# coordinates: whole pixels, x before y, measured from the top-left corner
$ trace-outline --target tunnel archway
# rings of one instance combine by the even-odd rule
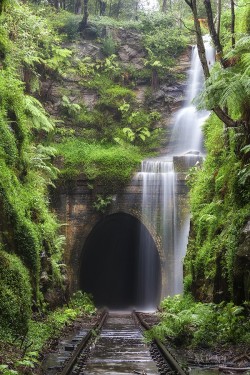
[[[80,283],[80,288],[84,291],[93,295],[95,304],[99,307],[105,306],[112,309],[125,309],[129,308],[146,309],[151,309],[156,307],[159,303],[161,292],[161,268],[159,255],[154,240],[146,227],[138,219],[131,215],[123,213],[116,213],[106,217],[96,224],[89,235],[84,245],[81,262],[79,279]]]

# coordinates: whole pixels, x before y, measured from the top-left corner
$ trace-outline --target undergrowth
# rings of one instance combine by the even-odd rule
[[[237,253],[240,244],[242,231],[249,218],[249,179],[241,147],[242,141],[242,135],[239,130],[231,130],[225,133],[221,122],[213,114],[205,125],[206,146],[208,154],[202,167],[196,166],[190,171],[188,179],[191,187],[190,196],[192,216],[192,224],[187,254],[185,260],[185,289],[191,291],[197,299],[218,302],[225,300],[241,303],[249,297],[249,282],[248,277],[243,268],[238,268],[237,264],[238,260]],[[245,273],[245,286],[242,282],[241,273]],[[245,178],[239,178],[245,173]]]
[[[55,341],[59,336],[64,328],[68,327],[77,317],[90,316],[95,314],[96,310],[93,304],[91,297],[85,293],[78,291],[73,296],[68,304],[53,311],[48,313],[46,316],[42,314],[34,315],[33,318],[28,320],[28,330],[22,333],[19,328],[18,330],[19,334],[13,331],[13,334],[0,333],[0,350],[1,354],[0,359],[0,373],[4,375],[16,374],[19,375],[25,374],[30,375],[36,373],[36,368],[40,367],[41,351],[46,349],[49,346],[50,340]]]
[[[182,296],[176,295],[177,296],[167,298],[161,302],[160,311],[161,323],[154,327],[147,336],[147,339],[151,339],[156,336],[162,340],[166,339],[176,345],[182,346],[201,347],[215,347],[219,345],[243,344],[250,345],[250,322],[249,318],[250,312],[250,308],[249,303],[239,306],[234,305],[231,301],[230,303],[223,302],[219,304],[195,302],[193,298],[189,295]]]

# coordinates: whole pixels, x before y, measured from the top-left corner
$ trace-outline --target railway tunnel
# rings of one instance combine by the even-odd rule
[[[155,243],[151,235],[145,225],[132,215],[120,212],[106,216],[97,223],[90,233],[85,242],[82,253],[79,278],[80,284],[80,288],[84,291],[93,295],[95,304],[99,307],[107,307],[111,309],[137,309],[146,310],[155,308],[159,302],[161,294],[161,266],[159,254]]]

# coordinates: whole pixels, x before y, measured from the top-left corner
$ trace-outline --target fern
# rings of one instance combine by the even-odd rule
[[[248,109],[250,106],[250,52],[249,54],[250,46],[250,36],[243,36],[236,44],[235,48],[226,55],[226,58],[231,66],[225,69],[222,69],[216,64],[212,71],[210,76],[206,83],[205,89],[200,96],[196,100],[200,108],[212,109],[216,106],[226,107],[230,109],[230,114],[233,118],[246,120],[248,115]]]
[[[250,49],[250,35],[245,35],[239,39],[236,43],[235,48],[230,51],[225,57],[227,59],[232,57],[241,55],[247,53],[249,53]]]
[[[56,179],[59,172],[59,169],[54,166],[51,162],[51,158],[55,156],[56,151],[54,148],[50,147],[46,147],[40,144],[36,146],[32,146],[31,150],[32,152],[29,159],[30,161],[30,169],[39,171],[41,176],[43,180],[43,184],[46,185],[50,185],[54,186],[53,182],[52,181]]]
[[[47,132],[48,132],[54,129],[54,125],[51,119],[48,118],[46,112],[41,104],[38,100],[33,97],[26,95],[25,98],[25,112],[27,116],[31,121],[32,127],[33,128],[37,130],[43,130]]]

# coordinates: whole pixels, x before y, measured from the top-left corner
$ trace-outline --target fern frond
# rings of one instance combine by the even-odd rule
[[[235,48],[231,50],[228,54],[226,54],[225,58],[230,58],[235,56],[244,54],[245,53],[249,53],[250,47],[250,35],[245,35],[239,39],[236,43]]]
[[[52,147],[46,147],[40,144],[36,146],[32,146],[31,150],[31,154],[29,160],[30,165],[30,169],[38,171],[43,180],[45,185],[50,185],[54,186],[54,185],[52,181],[56,179],[58,175],[59,171],[59,169],[54,166],[51,162],[51,157],[55,156],[56,152],[56,150]]]
[[[25,98],[25,111],[27,116],[31,121],[33,126],[32,127],[38,130],[43,130],[47,132],[49,132],[53,130],[54,129],[54,125],[51,119],[48,118],[46,112],[41,104],[38,100],[31,96],[26,95]]]
[[[250,53],[245,53],[241,58],[241,64],[244,70],[244,75],[250,75]]]
[[[240,74],[235,74],[230,81],[227,86],[223,91],[220,101],[221,106],[226,106],[229,99],[234,99],[237,101],[244,101],[246,95],[244,85],[241,78],[242,78]]]

